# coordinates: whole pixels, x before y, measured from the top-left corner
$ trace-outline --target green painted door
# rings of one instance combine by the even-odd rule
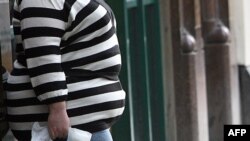
[[[113,9],[117,19],[118,36],[120,43],[122,55],[123,63],[121,75],[121,79],[123,86],[127,93],[127,97],[125,113],[121,119],[112,129],[114,141],[166,141],[165,125],[164,94],[163,87],[162,64],[161,38],[160,33],[159,5],[157,0],[107,0]]]

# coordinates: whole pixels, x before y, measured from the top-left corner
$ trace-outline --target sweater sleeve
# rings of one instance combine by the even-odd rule
[[[59,1],[43,0],[22,0],[19,6],[21,14],[21,32],[25,54],[27,66],[31,80],[32,85],[38,99],[43,102],[48,104],[66,100],[68,92],[66,82],[66,77],[61,66],[61,58],[60,47],[61,39],[65,31],[65,25],[64,16],[62,11],[63,4],[57,3],[53,3]]]

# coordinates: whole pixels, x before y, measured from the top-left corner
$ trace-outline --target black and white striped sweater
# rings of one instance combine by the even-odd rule
[[[7,90],[8,119],[12,130],[16,138],[20,140],[29,140],[32,124],[36,121],[46,124],[48,113],[48,109],[47,104],[67,100],[67,110],[72,127],[93,132],[108,128],[120,117],[124,109],[125,94],[117,77],[121,67],[121,59],[116,32],[115,19],[111,11],[98,0],[20,0],[15,3],[13,23],[16,40],[16,47],[17,59],[14,63],[14,67],[8,79]]]

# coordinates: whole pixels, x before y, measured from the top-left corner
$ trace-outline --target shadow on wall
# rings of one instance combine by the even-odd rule
[[[249,96],[250,90],[250,86],[249,88],[250,82],[250,67],[245,66],[241,65],[239,67],[239,73],[240,89],[241,90],[240,93],[241,106],[242,120],[242,124],[250,124],[250,109],[249,105],[250,101],[250,94]]]

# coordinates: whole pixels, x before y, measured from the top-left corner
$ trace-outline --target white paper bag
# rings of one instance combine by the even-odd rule
[[[32,127],[32,137],[31,141],[53,141],[50,138],[48,131],[48,128],[45,126],[41,127],[38,122],[35,122]],[[74,128],[69,128],[68,138],[67,141],[90,141],[91,139],[92,134],[86,131],[84,131]]]

